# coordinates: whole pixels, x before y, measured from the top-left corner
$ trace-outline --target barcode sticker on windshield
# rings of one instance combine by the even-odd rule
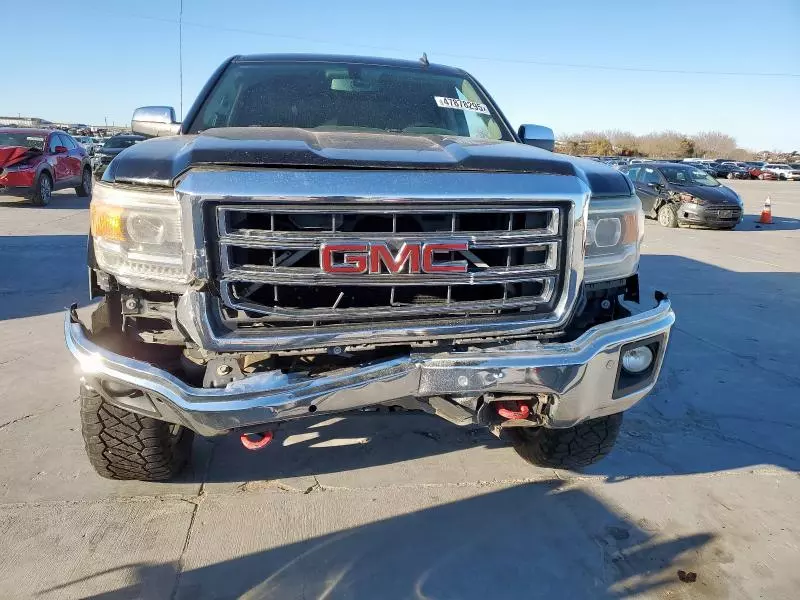
[[[484,104],[463,100],[446,97],[440,97],[436,96],[435,99],[437,106],[444,108],[448,108],[467,111],[476,112],[484,114],[490,114],[489,110]]]

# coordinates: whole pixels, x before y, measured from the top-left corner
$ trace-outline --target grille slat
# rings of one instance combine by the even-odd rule
[[[208,240],[217,247],[209,254],[218,256],[217,276],[222,303],[237,314],[233,319],[249,326],[258,323],[301,326],[381,320],[502,314],[520,310],[549,312],[556,303],[563,274],[562,256],[567,207],[487,199],[483,201],[440,203],[358,202],[337,204],[269,202],[239,204],[209,203],[209,221],[217,225]],[[468,250],[440,254],[436,261],[467,261],[467,272],[440,273],[397,273],[341,274],[324,272],[320,266],[320,246],[342,242],[386,244],[393,255],[404,244],[467,242]]]

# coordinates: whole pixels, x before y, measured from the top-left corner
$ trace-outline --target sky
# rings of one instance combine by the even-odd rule
[[[417,59],[426,51],[430,61],[461,67],[480,80],[515,127],[523,123],[547,124],[559,135],[590,130],[623,129],[639,134],[670,129],[688,134],[717,129],[735,136],[740,146],[753,150],[800,150],[800,0],[773,0],[765,5],[751,0],[654,1],[602,0],[553,0],[361,1],[183,0],[183,111],[188,109],[210,73],[227,57],[237,54],[281,52],[339,53]],[[181,108],[178,23],[180,0],[40,0],[35,3],[40,18],[33,21],[18,0],[0,0],[0,39],[6,47],[17,44],[17,51],[5,55],[0,80],[0,116],[23,115],[68,122],[126,124],[137,106],[160,104]]]

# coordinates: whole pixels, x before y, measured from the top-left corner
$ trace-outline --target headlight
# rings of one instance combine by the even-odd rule
[[[683,202],[694,204],[702,204],[702,200],[690,194],[686,193],[679,194],[679,199]]]
[[[590,201],[587,227],[585,265],[585,282],[593,282],[623,279],[637,272],[640,253],[640,247],[644,231],[644,216],[638,196],[631,196],[626,198],[604,199],[594,199]]]
[[[91,228],[97,265],[103,270],[115,276],[120,283],[146,289],[182,292],[189,280],[188,270],[185,266],[181,232],[180,208],[173,191],[154,191],[138,189],[128,189],[97,182],[94,187],[90,209]]]

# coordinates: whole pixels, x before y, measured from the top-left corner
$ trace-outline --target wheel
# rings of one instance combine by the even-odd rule
[[[74,188],[77,196],[82,197],[87,197],[91,194],[92,180],[92,175],[90,167],[84,167],[82,174],[81,185]]]
[[[728,173],[727,175],[727,179],[734,179],[734,174],[732,173]]]
[[[765,178],[763,174],[759,174],[761,175],[758,175],[758,179],[763,181]]]
[[[623,419],[623,412],[587,421],[571,428],[563,429],[529,428],[508,428],[508,433],[516,452],[525,460],[537,466],[570,469],[575,469],[593,464],[608,455],[615,444]]]
[[[120,480],[165,481],[174,478],[189,460],[194,432],[183,427],[127,411],[107,403],[99,394],[81,385],[80,395],[82,432],[88,457],[97,473],[106,478]]]
[[[658,221],[663,227],[674,228],[678,226],[677,212],[674,205],[668,203],[661,206],[658,211]]]
[[[46,172],[42,172],[37,179],[35,183],[32,198],[33,203],[38,206],[46,206],[50,204],[52,193],[52,181],[50,177]]]

